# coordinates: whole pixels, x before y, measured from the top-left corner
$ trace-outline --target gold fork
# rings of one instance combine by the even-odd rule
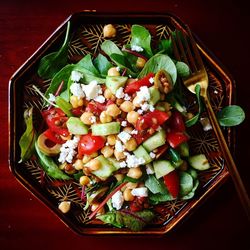
[[[206,107],[209,119],[214,131],[221,151],[234,184],[240,200],[249,220],[250,220],[250,201],[246,190],[244,186],[235,164],[221,130],[219,125],[215,114],[210,103],[207,90],[209,82],[207,73],[200,55],[198,48],[190,30],[189,27],[186,27],[187,32],[186,35],[183,31],[177,30],[175,33],[175,37],[171,32],[170,34],[173,46],[173,49],[176,60],[180,61],[184,61],[190,68],[191,73],[189,77],[182,79],[185,86],[193,93],[195,93],[195,88],[198,83],[202,89],[200,93]]]

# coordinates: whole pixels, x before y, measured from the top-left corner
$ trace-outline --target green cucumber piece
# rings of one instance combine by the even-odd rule
[[[106,79],[106,83],[105,83],[108,89],[115,95],[117,90],[121,87],[124,87],[125,84],[128,78],[129,77],[121,76],[107,76]]]
[[[151,162],[152,160],[152,159],[146,150],[141,144],[138,148],[133,151],[134,155],[138,158],[143,158],[145,161],[144,165],[145,164],[147,164]]]
[[[55,102],[64,113],[69,117],[73,116],[71,112],[72,107],[71,103],[68,102],[64,100],[61,96],[57,96],[55,100]]]
[[[174,170],[175,170],[175,169],[171,163],[170,161],[166,160],[157,160],[159,161],[154,161],[153,164],[154,169],[156,178],[158,179],[166,175]]]
[[[160,100],[160,91],[156,88],[153,86],[149,88],[150,96],[149,104],[154,105]]]
[[[189,152],[189,146],[187,142],[184,142],[178,146],[178,150],[180,154],[181,157],[189,157],[190,153]]]
[[[199,155],[190,156],[188,159],[188,161],[191,166],[192,167],[197,170],[204,171],[202,170],[206,170],[210,168],[210,164],[209,164],[208,160],[204,154],[197,154]]]
[[[165,144],[166,140],[166,134],[164,130],[162,128],[161,130],[157,132],[152,136],[149,138],[142,144],[145,149],[149,152],[150,152],[155,149]]]
[[[115,159],[116,158],[110,157],[112,158],[108,158],[108,159],[114,167],[116,171],[117,170],[121,168],[120,166],[120,162]]]
[[[102,180],[105,180],[112,175],[112,174],[116,169],[111,162],[102,155],[99,156],[95,158],[94,159],[98,160],[101,164],[100,168],[98,170],[92,171],[92,175],[93,174]],[[88,164],[90,163],[88,163],[84,165],[87,167],[88,167]]]
[[[67,120],[66,124],[68,129],[71,134],[79,135],[83,135],[88,133],[88,127],[79,119],[81,118],[75,117],[71,117]]]
[[[116,134],[120,132],[120,123],[118,122],[111,122],[109,123],[99,124],[95,124],[91,126],[92,134],[93,135],[100,136],[104,136],[112,134]]]

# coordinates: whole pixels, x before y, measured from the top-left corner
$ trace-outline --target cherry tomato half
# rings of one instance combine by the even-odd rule
[[[178,172],[175,170],[172,171],[163,177],[164,181],[164,183],[166,186],[171,195],[175,198],[178,196],[180,188],[180,182]]]

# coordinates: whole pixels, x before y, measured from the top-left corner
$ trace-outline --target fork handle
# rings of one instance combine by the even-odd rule
[[[207,95],[205,96],[204,97],[204,102],[207,109],[208,115],[209,115],[211,124],[213,128],[217,139],[219,144],[220,149],[222,153],[228,169],[234,183],[238,196],[247,215],[249,222],[250,220],[250,201],[246,190],[240,176],[235,164],[223,135],[222,131],[219,125],[215,114],[213,110]]]

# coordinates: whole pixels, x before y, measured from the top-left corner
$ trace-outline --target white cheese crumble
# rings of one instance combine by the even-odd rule
[[[156,154],[152,152],[149,153],[149,154],[152,159],[154,159],[156,156]]]
[[[130,134],[134,135],[132,134],[138,134],[138,131],[134,129],[135,130],[132,130]]]
[[[151,77],[150,76],[149,81],[152,85],[154,83],[154,79],[155,78]]]
[[[127,101],[131,100],[131,98],[127,93],[125,94],[124,95],[124,100]]]
[[[120,190],[118,191],[113,195],[111,199],[112,203],[112,206],[117,210],[121,209],[122,206],[124,202],[124,198],[122,193]]]
[[[125,168],[127,165],[125,161],[120,162],[119,164],[121,168]]]
[[[120,67],[117,66],[116,69],[119,73],[120,70]]]
[[[122,87],[118,88],[118,90],[116,92],[115,96],[119,99],[123,98],[125,95],[123,91],[123,87]]]
[[[55,102],[56,98],[52,93],[49,93],[49,98],[47,99],[51,102]]]
[[[87,101],[88,100],[96,98],[98,95],[102,93],[101,87],[96,80],[91,81],[88,85],[82,85],[82,88],[86,96]]]
[[[71,83],[70,90],[73,95],[78,97],[79,98],[84,97],[85,95],[83,90],[81,84],[77,83],[73,83],[72,85]]]
[[[218,91],[216,90],[214,90],[214,94],[218,94]]]
[[[146,197],[148,196],[148,189],[145,187],[140,187],[132,189],[131,193],[133,196]]]
[[[146,167],[146,172],[148,175],[156,173],[154,171],[153,165],[152,167],[152,164],[147,164]]]
[[[128,133],[124,131],[122,131],[122,132],[118,134],[118,138],[124,143],[126,143],[131,137],[132,136]]]
[[[100,95],[96,97],[95,96],[94,100],[99,103],[104,103],[105,101],[105,97],[101,95]]]
[[[140,104],[141,104],[146,101],[146,103],[149,99],[150,101],[150,92],[148,87],[146,86],[142,86],[138,92],[137,90],[137,103]]]
[[[127,121],[122,121],[121,124],[122,127],[126,127],[127,125]]]
[[[83,74],[77,71],[72,70],[74,71],[71,72],[71,80],[75,82],[79,82],[79,81],[83,76]]]
[[[155,109],[153,105],[149,105],[149,109],[152,113]]]
[[[143,115],[143,110],[142,109],[138,109],[137,112],[137,113],[141,115],[142,113]]]
[[[131,168],[136,167],[145,163],[145,160],[144,159],[140,157],[141,158],[138,158],[134,155],[132,155],[128,153],[124,155],[128,156],[127,157],[126,159],[127,167]]]
[[[143,48],[137,45],[132,45],[131,48],[132,51],[141,52],[143,51]]]
[[[95,116],[91,116],[89,119],[92,124],[96,123],[96,117]]]
[[[208,131],[212,129],[212,128],[211,124],[208,118],[206,117],[204,118],[200,118],[200,123],[202,124],[203,128],[204,131]]]
[[[63,143],[60,149],[60,155],[58,161],[61,163],[66,163],[64,162],[72,163],[73,157],[78,153],[74,150],[77,148],[79,140],[79,137],[76,137],[76,136],[71,140],[66,141],[64,144]]]
[[[121,141],[116,140],[115,146],[115,150],[118,152],[123,152],[124,148],[124,147],[121,142]]]

